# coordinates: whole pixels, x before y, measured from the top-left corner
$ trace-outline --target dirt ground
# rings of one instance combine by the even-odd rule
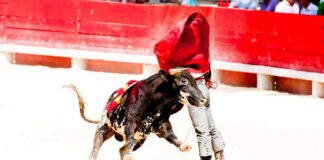
[[[31,159],[36,160],[87,160],[92,146],[93,137],[96,126],[83,121],[80,116],[76,97],[72,91],[61,87],[66,83],[73,83],[80,88],[87,102],[86,114],[93,119],[98,119],[109,95],[113,90],[118,88],[131,79],[142,79],[145,75],[133,75],[93,72],[71,69],[55,69],[37,66],[9,65],[0,65],[0,124],[1,128],[0,135],[0,159],[19,160]],[[324,160],[324,100],[316,97],[295,95],[270,91],[265,91],[254,88],[244,88],[221,85],[215,90],[211,90],[212,101],[211,105],[215,122],[225,138],[226,146],[225,150],[226,160]],[[186,108],[170,118],[174,129],[179,139],[184,140],[188,133],[186,142],[192,145],[193,149],[187,153],[183,153],[163,139],[158,138],[154,135],[150,136],[142,148],[134,153],[135,160],[198,160],[197,142]],[[104,144],[100,151],[98,158],[100,160],[108,159],[115,160],[119,159],[118,151],[122,144],[113,139]]]

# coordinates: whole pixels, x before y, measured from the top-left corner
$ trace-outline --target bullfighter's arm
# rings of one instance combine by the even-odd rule
[[[173,131],[172,126],[168,119],[161,121],[159,127],[157,131],[157,135],[162,138],[165,138],[169,143],[173,144],[182,151],[185,152],[189,151],[191,148],[191,146],[183,143],[184,142],[179,141]]]

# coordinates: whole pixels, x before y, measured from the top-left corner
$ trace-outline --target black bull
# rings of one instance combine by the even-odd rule
[[[121,100],[121,104],[110,112],[105,112],[106,119],[102,119],[101,121],[94,121],[86,118],[84,114],[84,101],[78,89],[73,84],[66,85],[66,87],[72,88],[78,95],[81,116],[86,121],[93,123],[99,123],[94,139],[94,145],[90,156],[90,160],[95,160],[99,150],[104,141],[110,138],[114,135],[117,140],[124,140],[126,145],[119,149],[121,160],[133,160],[132,152],[138,149],[144,142],[150,133],[154,133],[158,136],[165,139],[169,142],[177,147],[182,151],[187,151],[191,149],[191,146],[185,144],[178,140],[172,129],[172,126],[169,120],[170,115],[176,113],[182,108],[183,104],[188,104],[200,107],[206,106],[206,100],[198,88],[195,79],[186,70],[174,70],[169,72],[161,71],[147,78],[137,82],[134,86],[126,91]],[[112,96],[108,99],[108,103],[112,100]],[[131,94],[133,92],[136,94]]]

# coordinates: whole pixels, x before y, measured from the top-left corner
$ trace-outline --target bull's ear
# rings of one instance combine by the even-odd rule
[[[169,69],[169,71],[168,71],[170,75],[172,75],[173,76],[182,71],[187,70],[187,68],[172,68],[174,69]]]

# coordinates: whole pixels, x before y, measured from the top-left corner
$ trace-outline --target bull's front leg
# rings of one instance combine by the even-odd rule
[[[191,146],[180,141],[177,138],[173,131],[171,123],[170,124],[169,120],[164,120],[166,121],[161,122],[158,130],[157,133],[158,136],[161,137],[165,138],[168,142],[174,145],[178,148],[183,152],[187,152],[191,150],[192,147]]]
[[[140,120],[133,117],[128,117],[128,119],[125,127],[126,141],[127,148],[125,153],[127,153],[122,157],[125,157],[121,160],[132,160],[134,159],[132,155],[132,153],[136,145],[135,139],[134,137],[135,133],[138,129],[140,124]]]

